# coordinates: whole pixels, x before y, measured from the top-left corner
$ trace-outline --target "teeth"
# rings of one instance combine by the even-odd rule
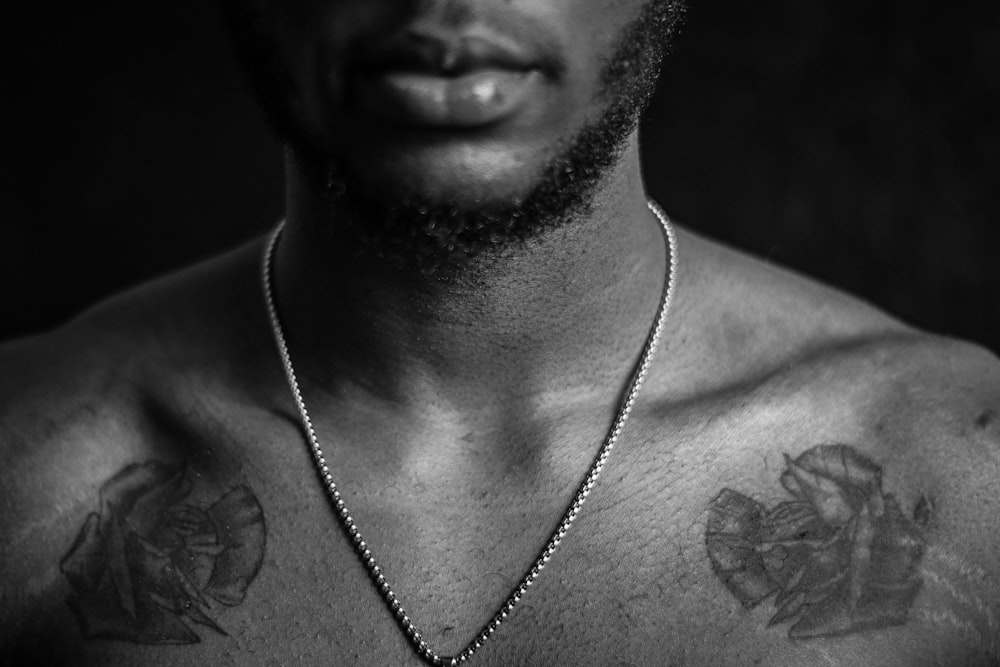
[[[446,50],[443,54],[441,61],[441,68],[445,73],[449,73],[457,67],[459,54],[454,50]]]

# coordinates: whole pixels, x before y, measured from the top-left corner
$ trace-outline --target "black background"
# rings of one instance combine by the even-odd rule
[[[1000,248],[1000,33],[996,1],[929,3],[880,0],[777,0],[760,3],[691,0],[688,22],[670,59],[643,134],[648,186],[670,213],[691,228],[847,289],[922,327],[1000,348],[997,253]],[[0,339],[21,335],[63,322],[100,297],[233,245],[270,227],[282,211],[281,150],[268,133],[237,70],[213,3],[204,0],[151,4],[108,0],[100,3],[22,3],[5,11],[3,34],[3,171],[0,175]]]

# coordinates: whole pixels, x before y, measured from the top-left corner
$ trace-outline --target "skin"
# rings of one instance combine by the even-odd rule
[[[1000,632],[1000,493],[1000,369],[991,353],[913,330],[854,299],[681,230],[676,302],[635,412],[577,523],[512,617],[474,659],[485,665],[518,664],[991,664]],[[340,533],[312,468],[266,320],[259,280],[260,242],[107,301],[62,329],[0,347],[0,573],[0,655],[59,664],[256,664],[289,663],[419,664]],[[467,258],[440,276],[386,262],[329,241],[330,213],[324,193],[293,152],[288,161],[288,219],[275,264],[278,303],[306,402],[342,493],[412,619],[441,653],[458,652],[490,616],[545,542],[608,429],[657,307],[667,260],[659,230],[646,205],[637,139],[633,133],[585,212],[528,240]],[[805,639],[789,637],[788,623],[768,626],[776,604],[743,605],[713,569],[705,532],[723,488],[772,508],[790,496],[778,481],[790,458],[835,442],[847,446],[881,470],[879,497],[891,493],[923,544],[916,566],[921,588],[897,625]],[[187,620],[200,642],[158,645],[119,639],[89,639],[72,607],[71,554],[85,554],[80,531],[92,514],[139,525],[137,516],[110,509],[108,481],[125,470],[186,470],[192,489],[184,502],[208,509],[229,493],[252,493],[261,510],[245,511],[267,530],[262,560],[245,553],[246,597],[235,604],[209,604],[215,628]],[[599,69],[642,2],[421,3],[406,20],[450,26],[459,10],[512,13],[549,31],[568,65],[515,121],[483,132],[419,135],[404,153],[375,130],[338,140],[324,123],[340,122],[312,91],[299,108],[311,136],[363,178],[378,178],[388,192],[417,191],[437,200],[497,200],[524,193],[560,142],[603,111]],[[277,36],[304,83],[318,24],[361,30],[405,3],[301,3],[302,14],[283,16]],[[383,146],[367,152],[341,141]],[[870,531],[851,545],[877,543]],[[328,24],[319,12],[344,12]]]

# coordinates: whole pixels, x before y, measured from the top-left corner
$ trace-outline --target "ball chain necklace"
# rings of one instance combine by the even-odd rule
[[[554,531],[531,566],[495,613],[461,652],[454,656],[441,656],[430,646],[406,613],[350,514],[333,478],[302,396],[278,314],[273,284],[273,257],[285,222],[280,223],[271,235],[263,256],[262,279],[264,296],[275,340],[290,389],[298,410],[315,465],[341,527],[347,535],[373,583],[415,651],[427,664],[452,667],[465,663],[493,634],[527,592],[565,536],[593,487],[631,412],[657,346],[674,297],[677,260],[677,245],[674,230],[668,218],[655,202],[649,201],[648,208],[657,217],[663,232],[669,257],[660,304],[640,356],[610,430],[573,498]]]

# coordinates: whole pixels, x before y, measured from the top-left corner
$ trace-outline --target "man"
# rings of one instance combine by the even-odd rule
[[[279,234],[102,304],[60,331],[6,345],[0,354],[3,657],[45,664],[632,664],[919,665],[996,664],[1000,631],[1000,374],[994,357],[971,346],[922,334],[842,294],[661,223],[643,188],[635,126],[683,8],[674,0],[582,1],[232,0],[226,10],[267,112],[288,146],[288,217]],[[646,341],[661,349],[647,366]]]

